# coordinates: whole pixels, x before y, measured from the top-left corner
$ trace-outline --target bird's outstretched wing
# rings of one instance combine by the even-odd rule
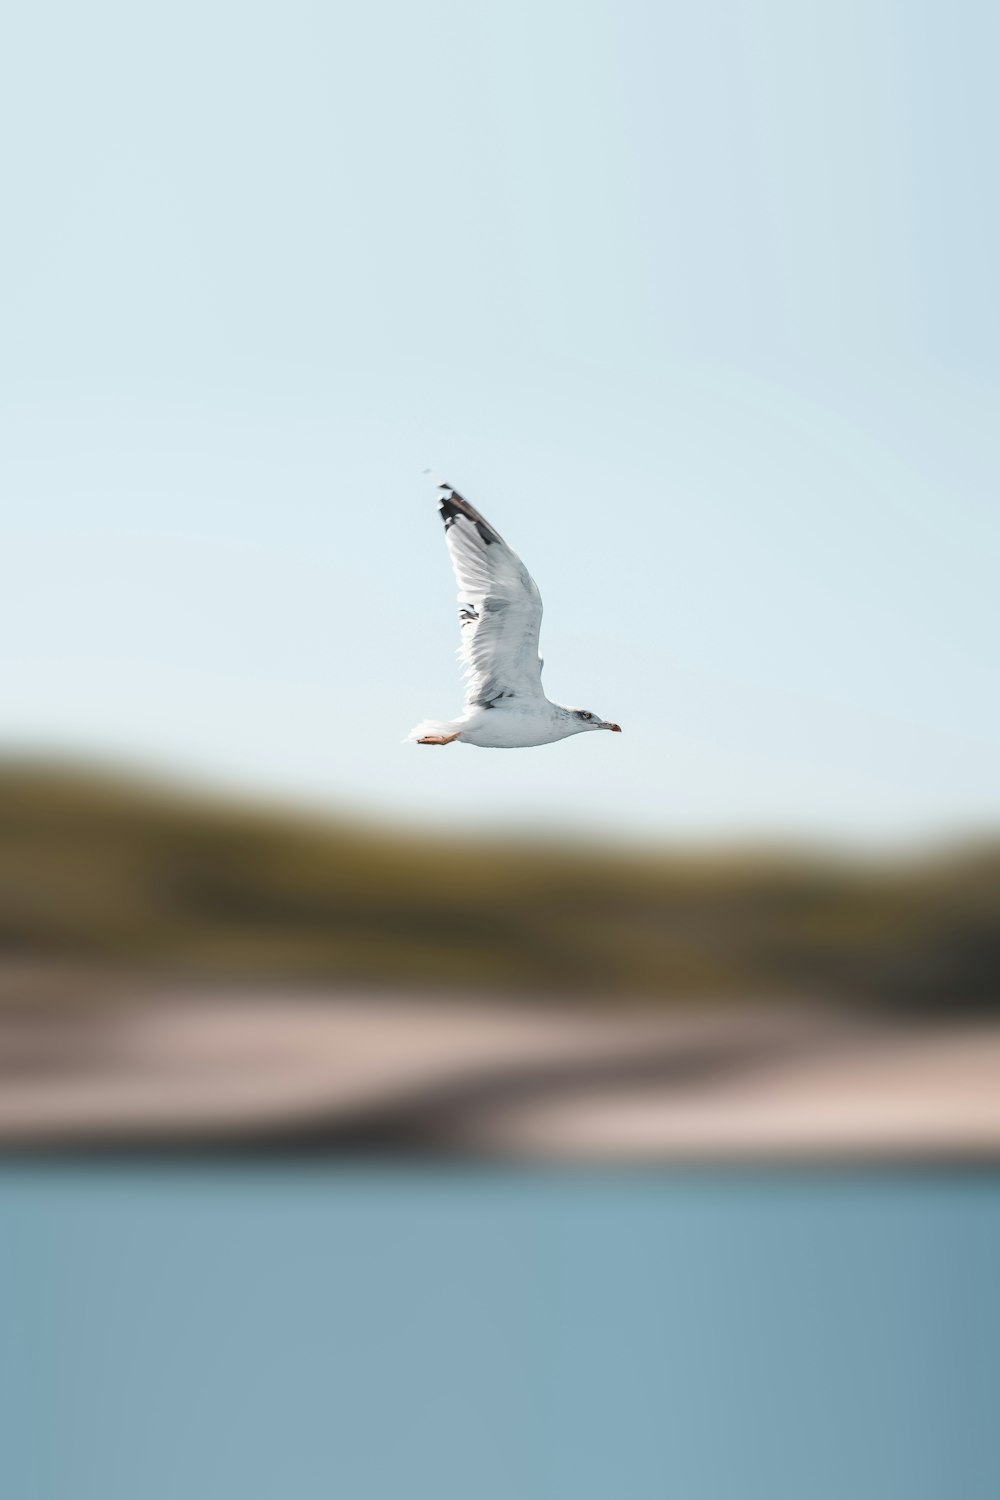
[[[540,679],[542,665],[538,650],[542,608],[541,593],[522,562],[484,518],[450,485],[439,483],[439,508],[445,527],[446,539],[459,588],[461,639],[460,654],[465,664],[467,705],[494,705],[509,697],[528,700],[543,698]]]

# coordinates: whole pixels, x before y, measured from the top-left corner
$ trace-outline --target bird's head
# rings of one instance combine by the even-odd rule
[[[590,730],[607,730],[618,733],[622,731],[617,723],[605,720],[598,714],[584,709],[568,708],[564,710],[569,716],[572,722],[572,732],[584,732]]]

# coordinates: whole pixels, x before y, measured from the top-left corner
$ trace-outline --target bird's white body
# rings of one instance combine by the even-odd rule
[[[427,721],[415,727],[408,738],[419,740],[426,736],[455,736],[463,742],[486,748],[517,748],[538,746],[554,742],[593,727],[586,723],[574,724],[571,719],[572,711],[552,703],[543,696],[540,702],[506,701],[492,706],[472,705],[457,719],[449,721]]]
[[[464,712],[453,720],[423,721],[407,737],[422,744],[443,745],[457,740],[485,748],[517,748],[539,746],[594,729],[620,730],[593,713],[552,703],[541,688],[542,663],[538,650],[542,608],[541,593],[522,562],[484,518],[449,485],[439,484],[439,508],[445,525],[446,539],[460,591],[461,655],[465,665],[466,697]]]

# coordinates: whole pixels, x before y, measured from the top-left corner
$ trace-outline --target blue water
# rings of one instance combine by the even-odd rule
[[[0,1173],[0,1491],[9,1500],[375,1500],[647,1500],[755,1500],[997,1500],[1000,1485],[1000,1178],[879,1173],[847,1175],[411,1171],[280,1168],[6,1169]]]

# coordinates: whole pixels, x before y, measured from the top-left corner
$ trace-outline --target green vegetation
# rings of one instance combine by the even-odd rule
[[[930,1011],[995,1006],[1000,999],[1000,842],[894,863],[799,853],[660,853],[510,840],[492,844],[488,860],[473,844],[182,793],[99,774],[13,763],[0,767],[0,958],[9,966],[38,960],[252,980],[346,982],[508,991],[610,1001],[626,995],[655,1002],[699,996],[836,998]]]

